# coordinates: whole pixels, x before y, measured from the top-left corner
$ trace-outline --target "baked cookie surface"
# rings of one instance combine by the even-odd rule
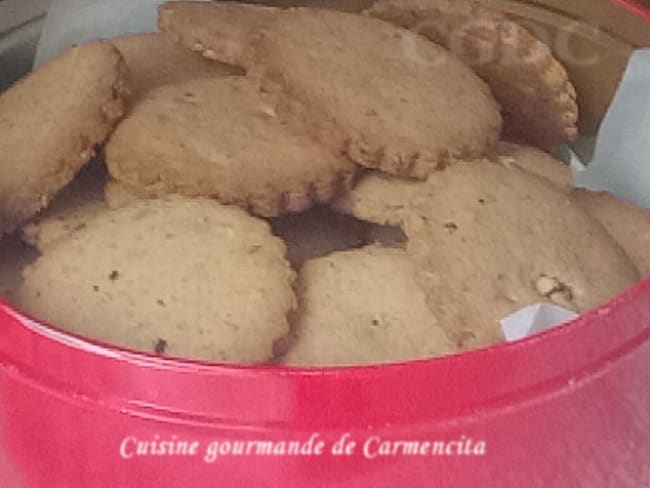
[[[445,163],[456,159],[481,156],[490,151],[499,138],[501,127],[499,108],[488,88],[473,72],[445,49],[405,30],[374,18],[354,14],[307,8],[284,9],[219,2],[171,2],[160,6],[159,24],[161,31],[190,49],[201,52],[206,57],[241,66],[269,92],[276,93],[281,101],[279,111],[301,122],[322,142],[361,165],[394,174],[422,179]]]
[[[548,153],[533,147],[509,143],[502,142],[499,146],[498,154],[501,162],[507,165],[512,165],[544,179],[551,183],[559,190],[566,192],[570,191],[573,187],[573,178],[571,169],[569,165],[555,158]]]
[[[553,303],[580,313],[605,302],[638,281],[640,277],[632,262],[615,240],[565,192],[558,189],[551,183],[514,165],[484,160],[456,164],[431,176],[427,182],[415,184],[395,179],[394,195],[408,196],[403,200],[387,197],[379,200],[373,193],[388,194],[388,180],[380,175],[369,175],[347,198],[342,208],[363,219],[382,217],[380,222],[401,223],[408,237],[407,254],[416,264],[418,284],[425,290],[431,310],[463,349],[485,346],[502,340],[499,320],[523,307],[538,303]]]
[[[424,294],[415,281],[415,269],[403,250],[369,247],[361,249],[337,253],[307,262],[300,272],[298,290],[300,308],[293,333],[295,342],[282,360],[284,364],[300,366],[371,364],[412,360],[450,354],[456,350],[439,323],[438,319],[427,307]]]
[[[644,277],[650,276],[650,210],[642,209],[622,200],[607,192],[594,192],[583,189],[574,189],[571,196],[591,215],[597,219],[621,246],[632,260]]]
[[[0,95],[0,235],[11,232],[47,206],[56,193],[68,184],[76,174],[94,155],[96,146],[104,141],[124,113],[126,93],[126,69],[121,55],[110,42],[96,42],[75,47],[60,57],[50,62]]]
[[[502,108],[505,135],[533,144],[545,149],[551,149],[560,144],[575,139],[578,134],[577,125],[579,112],[576,91],[565,68],[554,56],[549,47],[535,37],[522,26],[508,19],[504,14],[485,5],[471,0],[379,0],[367,11],[369,15],[389,21],[414,31],[449,49],[472,68],[489,85]]]
[[[111,176],[139,194],[154,197],[172,193],[193,197],[210,197],[227,204],[236,204],[264,217],[273,217],[284,213],[303,211],[317,203],[327,201],[350,187],[357,167],[345,158],[334,153],[301,132],[300,128],[288,127],[277,113],[275,101],[258,90],[248,79],[239,77],[228,79],[198,79],[179,84],[159,87],[148,95],[119,126],[106,147],[106,158]]]
[[[285,258],[285,248],[280,240],[272,236],[268,224],[250,216],[238,208],[222,206],[211,200],[171,198],[167,200],[143,200],[115,211],[108,210],[85,227],[50,246],[37,262],[25,270],[25,282],[17,295],[17,304],[25,311],[77,334],[142,351],[170,356],[220,361],[258,362],[273,358],[273,342],[289,332],[287,314],[296,306],[292,285],[294,274]]]
[[[166,37],[156,33],[146,33],[121,36],[110,40],[116,46],[124,58],[130,74],[130,83],[136,99],[144,96],[150,91],[162,85],[181,83],[198,78],[216,78],[244,74],[240,68],[217,62],[212,62],[197,54],[192,54]]]
[[[548,154],[533,148],[511,144],[501,144],[500,149],[501,159],[507,164],[511,164],[543,178],[552,183],[558,190],[571,195],[575,202],[599,222],[619,244],[637,267],[643,276],[650,276],[650,214],[650,210],[640,208],[617,197],[607,192],[596,191],[574,188],[572,173],[569,166],[555,159]]]

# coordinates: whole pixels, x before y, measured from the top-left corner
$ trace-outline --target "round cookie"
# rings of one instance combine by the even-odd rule
[[[117,37],[110,40],[116,46],[123,56],[130,73],[130,83],[136,97],[140,98],[150,91],[162,85],[180,83],[197,78],[217,78],[243,74],[241,68],[217,62],[207,60],[199,54],[192,54],[166,37],[156,33],[144,33]]]
[[[37,217],[34,221],[22,228],[23,239],[42,252],[52,243],[76,230],[84,227],[87,223],[106,209],[103,195],[106,178],[106,169],[97,159],[84,167],[71,183],[57,195],[45,212]]]
[[[502,341],[499,320],[523,307],[538,303],[554,303],[578,312],[583,312],[604,302],[638,281],[640,276],[629,258],[615,240],[566,193],[540,177],[530,174],[513,164],[483,160],[456,164],[432,176],[415,191],[412,183],[396,180],[394,195],[389,197],[386,178],[371,174],[357,187],[364,193],[347,196],[347,209],[360,218],[381,218],[381,222],[401,222],[408,237],[407,252],[416,265],[418,283],[426,292],[429,306],[461,348],[470,349]],[[384,206],[377,206],[382,200],[372,195],[373,187],[383,196]],[[395,195],[403,195],[406,188],[408,197],[401,205]],[[375,202],[368,211],[367,202]]]
[[[96,42],[75,47],[19,82],[0,96],[0,235],[13,231],[47,205],[57,192],[67,185],[84,164],[95,154],[95,147],[103,142],[124,113],[125,87],[125,67],[121,55],[110,42]]]
[[[491,88],[502,109],[505,133],[510,137],[548,149],[576,138],[578,134],[578,110],[576,89],[569,79],[567,71],[555,57],[549,47],[535,37],[522,26],[508,19],[504,14],[472,0],[379,0],[367,11],[369,15],[389,21],[418,33],[447,48],[470,66]]]
[[[264,90],[277,94],[281,103],[280,116],[299,121],[321,141],[337,152],[343,152],[356,163],[393,174],[423,179],[434,170],[455,159],[483,156],[497,143],[501,130],[499,107],[487,86],[466,66],[445,49],[403,29],[371,17],[322,9],[301,8],[285,9],[220,2],[171,2],[160,6],[159,23],[161,31],[190,49],[202,52],[204,56],[244,67],[250,77],[258,80]]]
[[[81,229],[49,246],[43,256],[25,271],[25,282],[17,295],[18,305],[28,313],[80,335],[142,351],[169,356],[218,361],[256,362],[271,360],[273,356],[273,343],[289,332],[287,316],[296,306],[292,286],[294,274],[285,258],[285,248],[280,240],[272,236],[268,224],[250,216],[240,209],[221,205],[211,200],[171,198],[166,200],[143,200],[114,211],[108,210]]]
[[[304,211],[316,203],[327,201],[350,187],[356,171],[355,165],[316,142],[296,127],[290,127],[278,116],[274,99],[262,93],[245,77],[226,79],[198,79],[175,85],[162,86],[148,94],[116,130],[106,148],[106,158],[111,176],[140,194],[152,197],[173,193],[193,197],[200,196],[214,198],[223,203],[239,205],[260,216],[273,217],[284,213]]]
[[[282,359],[283,364],[298,366],[333,366],[370,364],[406,361],[455,353],[456,349],[441,327],[438,318],[427,307],[424,292],[416,285],[414,268],[403,250],[368,247],[362,249],[336,253],[329,256],[308,261],[299,274],[298,293],[300,308],[292,334],[294,338],[292,346]]]

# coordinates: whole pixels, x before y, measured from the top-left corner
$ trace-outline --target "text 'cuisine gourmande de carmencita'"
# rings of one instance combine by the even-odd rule
[[[308,456],[355,456],[360,455],[367,459],[396,456],[484,456],[487,450],[486,442],[482,440],[476,441],[465,436],[450,440],[389,440],[376,436],[370,436],[359,441],[352,438],[351,434],[347,433],[334,443],[328,443],[318,433],[314,433],[307,441],[277,441],[263,440],[240,441],[222,440],[204,444],[196,440],[179,440],[175,435],[165,441],[158,436],[148,440],[142,440],[133,436],[125,437],[120,445],[120,454],[123,459],[129,460],[140,457],[196,457],[201,456],[206,463],[215,463],[220,457],[237,456],[287,456],[291,457]]]

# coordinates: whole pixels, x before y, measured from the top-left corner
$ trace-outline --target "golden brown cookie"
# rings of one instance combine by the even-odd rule
[[[199,54],[192,54],[166,37],[156,33],[145,33],[122,36],[110,40],[119,50],[124,58],[130,73],[130,79],[132,88],[136,97],[140,98],[150,91],[162,85],[181,83],[196,78],[216,78],[243,74],[242,69],[226,64],[207,60]]]
[[[526,306],[538,303],[554,303],[579,313],[603,303],[639,280],[639,273],[623,250],[598,222],[587,214],[566,192],[512,164],[484,160],[457,164],[433,175],[417,189],[408,182],[394,180],[394,194],[389,197],[387,179],[376,174],[367,176],[346,200],[345,209],[360,218],[383,222],[402,223],[408,238],[407,253],[416,264],[418,282],[427,294],[429,307],[461,347],[469,349],[502,341],[499,320]],[[385,198],[376,198],[375,191]]]
[[[329,256],[308,261],[299,274],[298,296],[300,307],[292,333],[294,340],[289,351],[282,360],[284,364],[298,366],[333,366],[396,362],[453,354],[457,350],[442,328],[438,318],[426,305],[425,295],[416,283],[414,267],[403,250],[368,247],[362,249],[336,253]]]
[[[57,195],[45,212],[37,217],[34,221],[24,227],[22,231],[24,240],[41,251],[45,250],[49,245],[72,232],[85,226],[88,222],[105,210],[106,206],[103,195],[106,178],[106,169],[102,162],[95,160],[83,168],[71,183]]]
[[[422,179],[444,164],[459,158],[480,156],[491,150],[499,138],[501,127],[499,108],[487,86],[467,67],[443,48],[405,30],[374,18],[354,14],[307,8],[284,9],[220,2],[170,2],[161,6],[159,24],[162,31],[185,46],[210,58],[244,67],[250,77],[257,80],[263,89],[278,96],[280,117],[297,120],[322,142],[361,165],[390,173]]]
[[[508,19],[504,14],[472,0],[379,0],[368,10],[368,14],[389,21],[418,33],[446,47],[475,70],[489,85],[502,108],[505,132],[508,136],[531,143],[545,149],[550,149],[561,143],[573,140],[577,135],[578,108],[576,90],[570,81],[566,70],[554,56],[548,46],[536,38],[522,26]]]
[[[94,155],[96,146],[104,141],[124,113],[126,92],[125,85],[125,65],[117,49],[110,42],[96,42],[75,47],[22,80],[0,96],[0,235],[11,232],[46,206],[58,191],[67,185],[86,162]]]
[[[273,342],[289,332],[287,316],[296,305],[292,285],[294,274],[285,258],[285,247],[280,240],[272,236],[268,224],[248,215],[241,209],[221,205],[211,200],[171,198],[167,200],[143,200],[115,211],[107,210],[83,228],[49,246],[43,256],[25,271],[25,282],[17,295],[18,306],[31,314],[79,335],[147,352],[169,356],[222,361],[257,362],[273,359]]]
[[[290,127],[278,114],[275,100],[258,90],[247,78],[237,77],[228,79],[198,79],[179,84],[164,86],[150,92],[116,130],[106,148],[106,158],[111,176],[140,194],[153,197],[174,193],[192,197],[199,196],[214,198],[223,203],[236,204],[262,216],[271,217],[285,213],[303,211],[317,203],[327,201],[350,187],[356,171],[356,166],[313,140],[298,127]]]

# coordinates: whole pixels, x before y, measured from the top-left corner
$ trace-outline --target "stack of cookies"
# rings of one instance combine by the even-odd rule
[[[542,42],[501,13],[466,0],[380,0],[361,14],[305,7],[285,8],[227,2],[170,2],[159,7],[159,33],[133,35],[77,46],[0,95],[0,235],[6,243],[18,237],[39,253],[2,293],[23,311],[83,337],[159,355],[212,361],[324,366],[395,362],[451,354],[503,342],[499,321],[508,314],[533,303],[553,303],[579,313],[598,305],[650,274],[650,214],[607,195],[572,189],[570,170],[546,152],[577,137],[578,104],[567,72]],[[15,269],[19,258],[0,244],[0,269]]]

